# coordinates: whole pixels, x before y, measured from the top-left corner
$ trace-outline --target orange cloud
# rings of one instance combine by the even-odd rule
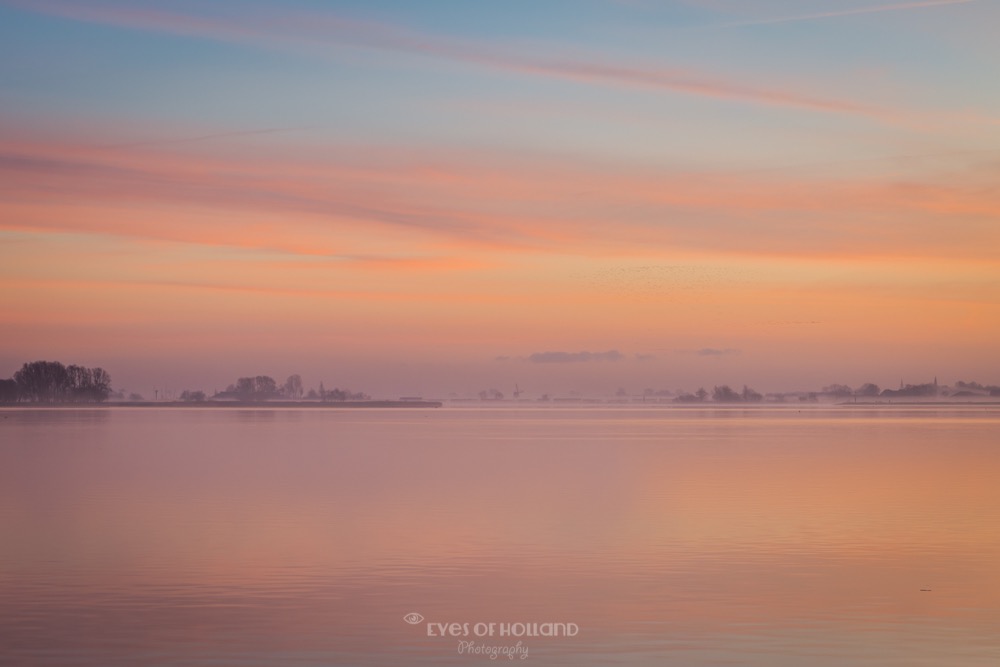
[[[293,147],[271,149],[259,159],[224,155],[224,151],[201,145],[92,147],[70,142],[0,141],[0,174],[3,178],[0,229],[94,233],[279,252],[374,264],[432,268],[479,266],[521,253],[600,255],[664,255],[693,250],[771,256],[903,256],[988,258],[1000,235],[992,221],[1000,217],[1000,194],[988,186],[997,176],[996,168],[972,155],[963,171],[901,175],[843,175],[827,169],[827,176],[778,172],[685,172],[492,152],[461,155],[444,150],[385,148],[368,152],[353,146],[329,146],[321,156],[297,153]]]

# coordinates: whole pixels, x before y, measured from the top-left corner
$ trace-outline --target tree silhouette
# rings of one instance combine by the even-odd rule
[[[713,387],[712,397],[714,402],[739,402],[742,400],[741,395],[736,392],[727,385]]]
[[[19,399],[19,390],[18,383],[12,378],[0,380],[0,403],[16,403]]]
[[[295,399],[300,398],[303,393],[303,387],[301,378],[299,374],[294,374],[289,376],[282,388],[282,392],[285,397]]]
[[[239,400],[246,401],[261,401],[276,397],[278,394],[277,385],[274,379],[268,376],[257,376],[253,377],[242,377],[238,379],[236,384],[231,386],[230,390]]]
[[[73,365],[66,367],[61,362],[36,361],[26,363],[15,374],[13,378],[17,385],[19,400],[31,402],[104,402],[111,393],[111,377],[103,368],[89,368]]]

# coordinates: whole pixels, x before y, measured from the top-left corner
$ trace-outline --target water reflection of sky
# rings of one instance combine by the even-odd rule
[[[310,649],[294,660],[311,665],[351,651],[387,665],[402,656],[448,659],[454,649],[400,621],[411,610],[433,620],[574,621],[585,629],[578,638],[532,640],[538,657],[607,655],[668,656],[680,652],[697,665],[758,650],[764,665],[785,654],[865,659],[943,655],[961,642],[972,664],[988,653],[992,628],[1000,617],[1000,579],[993,566],[1000,556],[1000,457],[993,451],[1000,415],[956,412],[935,417],[864,413],[631,413],[420,411],[158,411],[6,411],[0,453],[0,528],[4,595],[0,631],[30,655],[55,641],[69,650],[134,656],[134,651],[229,652]]]

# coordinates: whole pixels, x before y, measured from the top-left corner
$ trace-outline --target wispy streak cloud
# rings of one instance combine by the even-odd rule
[[[341,45],[425,56],[463,64],[528,75],[607,86],[645,89],[762,105],[797,108],[829,113],[862,115],[884,119],[894,114],[863,103],[815,96],[792,91],[742,84],[696,71],[653,64],[636,65],[574,58],[558,58],[527,54],[514,54],[459,39],[424,34],[400,27],[365,21],[350,20],[331,14],[284,13],[274,16],[250,16],[228,17],[196,16],[143,9],[108,3],[83,5],[55,0],[7,0],[6,4],[25,10],[81,21],[226,41],[255,44],[269,48],[300,49]],[[956,3],[974,0],[951,0]]]
[[[195,136],[173,138],[108,144],[99,146],[95,148],[130,148],[160,146],[182,144],[196,143],[221,139],[266,135],[303,130],[309,128],[264,128],[266,129],[245,130],[225,132],[220,132]]]
[[[762,25],[809,21],[857,15],[909,10],[972,3],[980,0],[922,0],[924,1],[889,4],[826,12],[778,17],[765,19],[741,21],[727,24],[734,27],[739,26]]]
[[[739,350],[728,348],[723,349],[711,348],[703,348],[696,351],[696,354],[700,356],[723,356],[739,354]]]
[[[625,356],[617,350],[610,350],[603,352],[593,352],[587,351],[575,352],[551,351],[531,354],[527,360],[534,363],[582,363],[600,361],[621,361]]]
[[[332,144],[305,155],[296,147],[242,150],[231,156],[228,147],[195,141],[156,151],[134,143],[114,148],[89,146],[78,139],[24,141],[27,131],[8,130],[20,139],[0,142],[0,230],[36,229],[122,236],[272,251],[368,265],[454,267],[461,257],[485,264],[516,253],[653,256],[661,249],[692,249],[743,254],[828,256],[835,255],[929,256],[943,253],[980,258],[996,245],[998,230],[991,223],[1000,212],[1000,193],[992,186],[1000,172],[988,153],[971,154],[936,173],[823,178],[822,173],[686,172],[493,151],[461,154],[443,149]],[[677,272],[627,274],[629,283],[646,293],[677,286]],[[214,136],[212,132],[176,129],[158,134],[197,137]],[[884,224],[896,215],[907,224]]]
[[[511,226],[499,227],[481,215],[470,216],[430,201],[416,202],[383,189],[383,196],[375,198],[358,195],[349,186],[335,187],[328,182],[350,179],[370,184],[363,175],[333,165],[317,170],[293,163],[267,167],[217,158],[177,158],[136,152],[137,143],[115,148],[83,148],[65,145],[0,144],[0,174],[13,198],[3,206],[9,212],[20,205],[22,213],[0,224],[0,228],[19,227],[15,220],[27,220],[28,208],[38,211],[57,206],[106,205],[111,196],[116,203],[154,201],[283,216],[295,215],[297,229],[311,240],[306,243],[294,240],[297,235],[268,228],[261,241],[248,244],[252,247],[268,247],[303,254],[343,257],[366,255],[364,251],[343,252],[343,243],[334,240],[332,232],[350,221],[381,225],[399,232],[436,236],[440,241],[458,241],[495,247],[515,247],[529,240]],[[140,228],[157,238],[178,239],[186,237],[182,224],[171,224],[166,230],[154,231],[155,225],[117,224],[111,214],[100,221],[59,222],[58,228],[98,225],[102,232],[138,234]],[[206,230],[193,235],[204,242],[211,242],[212,233],[222,235],[226,245],[246,245],[248,240],[223,231],[231,225],[214,223],[212,232]]]

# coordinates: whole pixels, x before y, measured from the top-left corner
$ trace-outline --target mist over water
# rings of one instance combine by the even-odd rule
[[[12,665],[320,665],[483,664],[492,660],[470,650],[521,646],[515,660],[541,665],[995,665],[1000,658],[1000,531],[1000,409],[995,406],[881,406],[447,408],[436,410],[312,410],[275,408],[161,409],[2,409],[0,413],[0,641]],[[576,624],[573,636],[501,635],[503,625]]]

